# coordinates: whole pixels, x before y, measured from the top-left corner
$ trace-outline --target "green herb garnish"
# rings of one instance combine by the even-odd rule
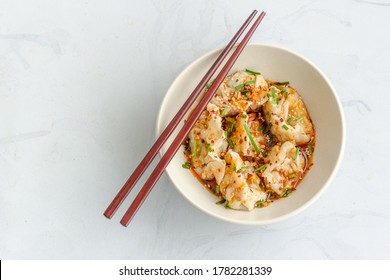
[[[241,117],[242,118],[246,119],[247,117],[247,115],[246,114],[242,114]]]
[[[236,171],[237,169],[235,165],[233,168],[233,171]]]
[[[243,88],[244,86],[244,84],[240,84],[236,86],[235,89],[235,90],[239,90]]]
[[[293,190],[289,189],[283,194],[283,197],[287,197],[292,191]]]
[[[231,123],[230,129],[230,133],[232,133],[234,128],[234,123]]]
[[[294,178],[298,175],[295,173],[291,174],[287,177],[290,179]]]
[[[293,159],[296,160],[298,156],[299,152],[299,148],[296,148],[295,154]]]
[[[193,156],[196,157],[198,156],[197,151],[197,142],[198,141],[194,140],[193,147]]]
[[[309,144],[307,148],[308,148],[308,154],[311,155],[313,153],[311,145]]]
[[[229,138],[228,143],[229,146],[232,150],[234,148],[234,144],[232,140],[230,139]]]
[[[285,90],[283,90],[282,93],[284,94],[285,98],[287,98],[289,93]]]
[[[250,167],[248,166],[242,166],[241,169],[242,170],[244,171],[249,170]]]
[[[273,100],[270,101],[271,104],[279,104],[279,100],[276,94],[275,88],[273,87],[272,86],[271,92],[271,96]]]
[[[252,144],[257,154],[261,153],[260,152],[260,150],[254,140],[249,130],[248,126],[244,123],[244,125],[243,125],[247,135],[249,137],[250,141]]]
[[[282,127],[287,131],[288,129],[289,131],[289,127],[284,124]]]
[[[287,120],[287,123],[290,124],[292,120],[292,118],[290,116]]]
[[[276,99],[277,98],[275,88],[273,87],[272,86],[271,93],[272,98]]]
[[[234,123],[235,120],[229,117],[224,118],[229,122],[232,123]]]
[[[208,143],[207,142],[206,147],[209,152],[212,152],[213,151],[210,144]]]
[[[264,200],[260,200],[256,202],[256,203],[259,208],[262,208],[263,206]]]
[[[227,200],[225,200],[224,207],[230,209],[231,209],[229,206],[229,201]]]
[[[261,75],[261,73],[259,72],[254,71],[249,69],[245,69],[246,72],[252,74],[257,75]]]
[[[289,82],[287,81],[283,82],[278,82],[274,84],[281,85],[289,85]]]
[[[208,89],[211,87],[211,83],[207,83],[206,86],[207,90]]]
[[[251,91],[246,89],[241,92],[243,94],[249,93]]]
[[[299,117],[296,117],[295,121],[298,121],[302,119],[304,117],[300,116],[297,116]]]
[[[188,162],[184,162],[186,163],[182,164],[182,167],[186,169],[190,169],[191,165],[192,164]]]
[[[220,186],[218,185],[217,184],[215,192],[218,194],[220,193]]]
[[[259,171],[264,169],[268,166],[265,164],[264,164],[259,167],[255,169],[255,171]]]
[[[226,200],[224,199],[221,200],[215,203],[218,205],[221,204],[224,204]]]
[[[246,82],[245,81],[245,85],[254,84],[255,82],[255,80],[250,80]]]
[[[221,117],[225,117],[226,112],[226,108],[225,108],[222,110]]]
[[[267,133],[270,129],[272,127],[272,123],[269,123],[266,128],[264,132],[265,133]]]

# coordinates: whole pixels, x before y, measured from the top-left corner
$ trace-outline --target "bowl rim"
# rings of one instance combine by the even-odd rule
[[[199,206],[189,199],[178,186],[168,172],[166,172],[170,180],[180,194],[195,207],[205,213],[220,220],[234,224],[258,226],[272,224],[280,222],[301,213],[314,203],[326,190],[334,179],[340,167],[344,155],[346,138],[346,126],[344,113],[341,102],[333,85],[324,73],[310,60],[298,53],[290,49],[275,44],[263,43],[248,43],[247,46],[262,47],[281,50],[299,58],[312,67],[328,85],[334,98],[335,98],[341,121],[341,144],[339,153],[336,162],[330,175],[317,193],[306,202],[303,205],[288,213],[275,218],[263,220],[255,221],[239,220],[231,219],[227,217],[218,215]],[[168,101],[168,94],[172,89],[178,80],[188,72],[193,65],[198,63],[205,58],[221,52],[224,48],[216,48],[205,53],[189,63],[174,79],[167,90],[160,105],[155,128],[155,139],[157,139],[159,135],[159,128],[161,124],[163,109]],[[159,154],[160,160],[163,154],[160,149]]]

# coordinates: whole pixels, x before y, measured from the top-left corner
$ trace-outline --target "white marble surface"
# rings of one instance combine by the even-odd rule
[[[274,1],[75,1],[41,0],[37,1],[0,1],[0,259],[202,259],[231,258],[256,259],[390,259],[390,188],[388,179],[390,151],[387,146],[390,136],[388,118],[390,70],[390,4],[390,0]],[[124,206],[112,220],[105,219],[102,214],[107,205],[153,142],[157,111],[168,87],[178,73],[195,58],[214,48],[223,46],[254,8],[266,10],[267,16],[251,42],[276,43],[299,52],[317,64],[332,81],[343,103],[347,124],[347,141],[345,156],[338,175],[325,193],[315,204],[298,216],[278,224],[261,227],[249,227],[229,224],[213,219],[193,207],[178,193],[164,174],[128,229],[118,225]],[[134,195],[125,200],[127,206]]]

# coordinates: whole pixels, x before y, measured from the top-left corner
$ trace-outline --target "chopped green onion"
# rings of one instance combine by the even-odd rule
[[[217,184],[215,192],[218,194],[220,193],[220,186],[218,185]]]
[[[296,117],[295,121],[298,121],[302,119],[304,117],[300,116],[297,116],[299,117]]]
[[[262,156],[265,157],[266,157],[268,153],[267,152],[265,149],[262,151]]]
[[[311,145],[309,143],[308,148],[308,154],[311,155],[313,153]]]
[[[250,97],[246,97],[248,98],[245,100],[250,101],[251,100]]]
[[[228,132],[226,131],[224,131],[224,135],[227,140],[228,137]]]
[[[226,108],[225,108],[222,110],[221,117],[225,117],[226,112]]]
[[[292,174],[287,177],[290,179],[291,179],[296,177],[298,175],[295,173]]]
[[[292,191],[293,190],[289,189],[283,194],[283,197],[287,197]]]
[[[260,200],[256,202],[256,203],[259,208],[262,208],[263,206],[264,200]]]
[[[234,123],[231,123],[230,129],[230,133],[232,133],[234,128]]]
[[[251,91],[246,89],[241,92],[243,94],[249,93]]]
[[[287,131],[288,129],[289,131],[289,127],[284,124],[282,127]]]
[[[298,156],[299,152],[299,148],[296,148],[295,154],[293,159],[296,160]]]
[[[272,123],[269,123],[266,128],[264,132],[265,133],[267,133],[270,129],[272,127]]]
[[[235,165],[233,168],[233,171],[236,171],[237,169]]]
[[[256,83],[255,82],[255,80],[250,80],[244,83],[247,85]]]
[[[255,169],[255,171],[259,171],[266,168],[267,166],[268,165],[264,164],[263,165]]]
[[[273,99],[277,98],[275,88],[273,87],[272,86],[271,93],[272,98],[275,98]]]
[[[292,118],[290,116],[287,120],[287,123],[290,124],[292,120]]]
[[[243,88],[244,86],[244,84],[240,84],[236,86],[235,89],[235,90],[239,90]]]
[[[273,100],[269,102],[272,104],[279,104],[279,100],[276,94],[275,88],[273,87],[272,86],[271,92],[271,96]]]
[[[230,139],[229,138],[228,143],[229,146],[232,150],[234,148],[234,144],[232,140]]]
[[[235,121],[235,120],[229,117],[224,118],[229,122],[232,123],[236,122]]]
[[[207,83],[206,86],[207,90],[208,89],[211,87],[211,83]]]
[[[286,90],[283,90],[282,93],[284,94],[285,98],[287,98],[289,94]]]
[[[281,85],[289,85],[289,82],[287,81],[283,82],[278,82],[274,84]]]
[[[228,200],[225,200],[224,207],[230,209],[229,204],[228,206],[229,202]]]
[[[242,114],[241,117],[242,118],[246,119],[247,117],[247,115],[246,114]]]
[[[198,141],[194,140],[193,147],[193,156],[195,157],[199,156],[197,154],[197,142]]]
[[[250,141],[252,144],[257,154],[261,153],[260,152],[260,150],[254,140],[249,130],[248,126],[244,123],[244,128],[248,137],[249,137]]]
[[[249,170],[250,167],[248,166],[243,166],[242,165],[241,170],[246,171],[244,170]]]
[[[259,72],[254,71],[249,69],[245,69],[246,72],[252,74],[257,75],[261,75],[261,73]]]
[[[220,204],[224,204],[226,200],[224,199],[221,200],[215,203],[219,205]]]
[[[206,147],[209,152],[212,152],[213,151],[210,144],[208,143],[207,142]]]
[[[186,169],[190,169],[191,165],[191,163],[187,162],[183,164],[182,163],[182,167]]]

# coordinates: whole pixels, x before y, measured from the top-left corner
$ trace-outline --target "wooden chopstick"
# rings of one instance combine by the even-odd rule
[[[133,202],[124,215],[120,222],[122,225],[127,226],[130,222],[154,186],[177,151],[197,120],[204,110],[218,88],[225,78],[246,45],[260,23],[265,15],[263,11],[256,20],[242,41],[235,50],[202,99],[193,111],[179,132],[166,152],[162,157],[160,161],[145,183]]]
[[[138,181],[145,171],[149,166],[163,145],[175,129],[197,98],[202,92],[206,85],[212,77],[227,55],[257,13],[255,9],[250,15],[231,40],[223,51],[218,57],[210,69],[202,79],[178,112],[158,138],[152,147],[137,167],[121,189],[103,214],[108,218],[111,218]]]

